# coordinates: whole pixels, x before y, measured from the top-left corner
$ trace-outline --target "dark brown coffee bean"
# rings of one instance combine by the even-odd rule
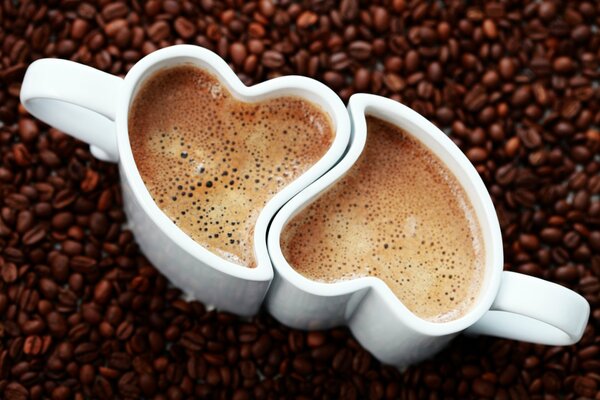
[[[147,33],[149,38],[154,42],[157,43],[167,38],[170,34],[170,28],[168,24],[164,21],[158,21],[148,27]]]
[[[372,50],[372,45],[365,41],[355,41],[350,44],[348,48],[349,55],[353,58],[359,60],[364,60],[369,58],[371,54]]]
[[[194,36],[197,31],[196,27],[193,22],[188,19],[184,17],[178,17],[174,23],[174,28],[178,35],[184,39],[188,39]]]
[[[437,375],[430,373],[423,378],[425,384],[430,388],[436,390],[434,389],[439,389],[442,383],[442,378]]]
[[[492,398],[497,390],[493,384],[482,379],[474,379],[472,386],[473,393],[477,396],[488,398]]]
[[[28,335],[37,334],[43,332],[45,325],[43,321],[41,320],[35,319],[37,320],[30,320],[26,322],[22,325],[22,332]]]
[[[14,177],[12,171],[7,168],[3,167],[0,167],[0,181],[7,183],[12,181]]]
[[[19,125],[18,123],[19,130],[19,134],[22,141],[27,143],[33,141],[38,138],[39,133],[39,129],[36,122],[33,120],[28,118],[24,118],[19,120]]]
[[[61,163],[61,161],[59,157],[53,152],[49,150],[44,150],[40,151],[40,158],[42,162],[46,165],[50,167],[58,167]]]
[[[78,18],[73,21],[73,23],[71,27],[71,37],[74,39],[80,40],[81,39],[85,36],[88,31],[90,27],[89,23],[84,19],[80,18]]]
[[[58,209],[62,209],[67,207],[73,203],[76,200],[77,196],[75,193],[67,189],[64,189],[57,193],[53,200],[52,204],[54,208]]]
[[[70,227],[74,222],[74,217],[72,213],[68,212],[61,212],[56,214],[55,214],[52,219],[52,227],[59,230],[64,230]]]
[[[28,246],[34,245],[45,238],[47,232],[43,225],[40,224],[33,227],[23,234],[22,241],[23,245]]]
[[[545,1],[539,4],[538,13],[539,17],[546,21],[550,20],[555,17],[556,13],[556,6],[553,2],[549,1]]]
[[[67,323],[64,317],[59,312],[53,311],[47,315],[46,319],[48,328],[53,335],[57,337],[61,337],[65,335],[67,330]]]
[[[354,76],[354,84],[358,91],[359,90],[367,90],[369,86],[371,76],[370,71],[364,68],[359,68],[356,72]]]
[[[77,362],[84,363],[88,363],[94,361],[98,356],[98,350],[96,345],[92,343],[83,343],[75,347],[74,352],[74,356]]]
[[[94,380],[95,375],[95,371],[94,367],[90,364],[85,364],[80,368],[79,373],[79,378],[82,383],[86,385],[90,385]]]
[[[570,265],[567,266],[563,266],[556,269],[555,274],[556,279],[560,281],[573,281],[579,278],[579,274],[577,270],[574,266]]]
[[[541,238],[545,241],[549,243],[554,244],[559,243],[562,238],[562,232],[560,229],[556,228],[549,227],[544,229],[541,232]]]
[[[524,129],[518,131],[519,137],[524,146],[530,149],[533,149],[538,147],[542,144],[542,140],[540,134],[536,130],[532,129]]]
[[[4,388],[4,393],[6,400],[27,400],[29,397],[29,393],[27,389],[19,383],[15,382],[7,383],[5,390]]]
[[[427,71],[427,78],[433,82],[440,82],[443,78],[443,71],[442,67],[440,63],[436,61],[437,62],[433,62],[428,66]]]
[[[512,364],[510,364],[501,372],[498,379],[499,383],[503,385],[507,385],[513,382],[516,378],[519,372],[516,366]]]
[[[76,255],[70,260],[69,265],[74,271],[80,273],[84,274],[88,274],[93,272],[96,270],[97,262],[92,258],[85,256]],[[73,249],[72,252],[79,252],[79,249]]]
[[[11,262],[5,262],[7,263],[3,263],[0,273],[4,282],[9,283],[15,282],[17,280],[18,276],[18,272],[17,268],[15,264]]]
[[[71,396],[71,390],[69,387],[65,386],[58,386],[52,390],[52,395],[51,393],[52,400],[66,400],[70,398]]]
[[[29,199],[25,196],[17,193],[13,193],[8,196],[4,199],[6,205],[12,209],[17,210],[23,210],[27,209],[30,205]],[[5,220],[6,223],[8,219],[13,219],[6,217]]]
[[[62,249],[64,253],[70,256],[80,255],[83,251],[83,246],[80,242],[73,240],[65,240],[62,244]],[[77,233],[77,230],[73,231]]]
[[[579,351],[578,352],[578,356],[583,360],[595,358],[600,352],[600,347],[596,345],[592,345],[585,348]]]
[[[513,94],[511,98],[511,102],[513,106],[521,107],[527,104],[531,100],[532,96],[532,91],[529,85],[524,85],[526,86],[521,86],[516,89]],[[534,129],[529,129],[527,131],[531,131]]]
[[[313,369],[311,364],[307,357],[303,356],[296,356],[293,361],[292,365],[294,370],[301,375],[307,375],[311,373]]]
[[[324,79],[327,84],[333,88],[339,88],[343,86],[343,82],[344,80],[343,76],[339,73],[334,71],[327,71],[324,75]]]
[[[18,363],[11,369],[11,373],[15,375],[15,376],[19,376],[22,380],[22,377],[28,375],[30,371],[30,367],[28,363],[24,361]]]
[[[342,0],[340,4],[340,12],[344,20],[349,21],[353,20],[357,17],[360,10],[359,8],[359,4],[358,0]]]
[[[127,371],[131,366],[132,362],[131,358],[127,353],[121,352],[117,352],[110,355],[109,366],[116,369]]]
[[[483,31],[485,35],[488,39],[496,39],[498,36],[498,30],[495,23],[493,19],[485,19],[482,25]]]
[[[383,78],[383,82],[387,88],[393,92],[397,92],[403,89],[406,85],[405,81],[403,81],[401,77],[400,78],[397,74],[391,73],[387,73],[389,74],[385,74]]]
[[[505,79],[509,80],[513,77],[516,72],[516,67],[514,61],[510,58],[505,57],[507,58],[502,58],[499,63],[499,71],[501,76]]]
[[[186,348],[193,351],[198,351],[204,348],[206,341],[203,336],[197,333],[191,332],[187,332],[182,335],[180,341],[181,345]]]
[[[588,241],[590,245],[594,250],[599,251],[600,249],[600,231],[593,231],[595,232],[591,232],[588,238]]]
[[[29,355],[37,355],[42,352],[43,344],[42,338],[38,336],[32,335],[26,338],[24,344],[23,353]]]
[[[121,340],[128,340],[133,333],[134,326],[133,328],[132,324],[128,321],[124,321],[120,324],[119,324],[117,328],[115,333],[118,339]]]
[[[567,57],[559,57],[555,59],[553,63],[553,67],[556,72],[563,73],[567,73],[572,71],[573,67],[573,63],[571,59]]]
[[[314,12],[308,11],[304,11],[298,16],[296,20],[296,24],[299,29],[305,29],[309,27],[314,25],[317,21],[318,20],[318,16]]]
[[[102,376],[98,376],[95,380],[93,387],[93,394],[98,398],[103,400],[107,400],[113,398],[113,390],[109,381]]]
[[[268,50],[263,53],[262,59],[262,63],[268,68],[274,68],[272,69],[278,68],[284,65],[285,61],[284,56],[280,53],[276,51],[272,50]]]
[[[482,148],[475,147],[473,148],[472,148],[468,151],[467,156],[472,163],[478,163],[483,161],[487,159],[487,154],[486,150]]]
[[[119,2],[114,2],[108,4],[104,6],[101,12],[103,18],[109,21],[113,20],[117,18],[122,18],[126,17],[130,10],[125,3]]]
[[[85,173],[85,177],[84,178],[81,182],[80,187],[83,192],[90,192],[94,190],[97,186],[99,182],[99,175],[96,171],[89,169],[87,169]]]
[[[102,280],[95,286],[94,293],[94,299],[97,303],[101,304],[105,303],[110,299],[112,288],[112,283],[107,280]]]
[[[596,395],[597,389],[597,385],[596,381],[590,378],[584,377],[579,377],[575,380],[574,387],[575,393],[580,396],[586,397],[590,398]]]
[[[34,218],[33,214],[28,210],[24,210],[18,213],[16,224],[16,229],[17,233],[23,234],[27,231],[32,227],[34,222]]]

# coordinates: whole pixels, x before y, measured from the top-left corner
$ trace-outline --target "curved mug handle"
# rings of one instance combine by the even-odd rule
[[[590,312],[590,307],[587,301],[577,293],[562,286],[545,280],[513,272],[503,271],[499,292],[490,310],[478,321],[466,330],[466,334],[482,334],[548,345],[571,345],[580,340],[587,324]]]
[[[91,145],[91,153],[101,160],[114,162],[118,161],[117,139],[115,126],[116,102],[123,84],[123,79],[82,64],[60,59],[42,59],[34,62],[27,69],[21,89],[20,96],[22,104],[33,116],[54,127]]]

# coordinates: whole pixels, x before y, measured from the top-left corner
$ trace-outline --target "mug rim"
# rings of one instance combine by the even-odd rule
[[[474,167],[461,150],[438,128],[431,122],[412,109],[396,101],[376,95],[360,93],[351,96],[348,106],[348,111],[353,125],[351,141],[348,151],[335,167],[314,182],[285,205],[277,214],[268,233],[267,243],[275,271],[301,290],[317,296],[328,297],[347,295],[364,290],[376,290],[395,316],[417,332],[434,336],[448,335],[464,330],[481,318],[491,307],[499,289],[503,267],[503,253],[502,238],[498,219],[490,196],[481,178]],[[362,277],[335,282],[318,282],[305,277],[293,269],[283,255],[280,240],[283,229],[290,219],[334,185],[350,170],[364,150],[367,136],[366,115],[373,115],[397,126],[400,120],[406,121],[421,130],[420,133],[427,136],[443,148],[468,178],[475,190],[469,190],[463,181],[457,178],[477,212],[477,202],[482,212],[476,215],[484,237],[488,235],[490,243],[484,243],[485,251],[484,278],[475,302],[465,314],[456,319],[444,322],[435,322],[426,320],[411,312],[381,279],[373,276]],[[455,174],[456,170],[444,163]],[[432,151],[439,157],[438,152],[426,146]]]
[[[266,243],[267,227],[277,212],[286,202],[312,182],[322,175],[341,158],[350,140],[350,120],[342,101],[330,88],[312,78],[292,75],[279,77],[247,87],[220,56],[209,50],[199,46],[182,44],[159,49],[140,59],[130,70],[123,79],[122,91],[118,94],[115,118],[119,167],[139,204],[145,213],[161,231],[192,256],[206,265],[228,275],[249,281],[270,281],[274,274]],[[191,238],[164,213],[152,198],[140,174],[134,159],[129,139],[128,122],[129,109],[135,97],[136,91],[150,74],[153,67],[163,62],[180,59],[171,65],[184,64],[195,60],[207,65],[210,73],[229,89],[233,97],[246,101],[266,96],[272,92],[298,89],[308,93],[312,92],[328,106],[329,110],[323,110],[331,119],[335,134],[332,143],[323,156],[307,170],[271,197],[260,211],[254,226],[253,245],[256,267],[252,268],[232,262],[212,252]],[[260,231],[264,231],[264,238],[259,236]]]

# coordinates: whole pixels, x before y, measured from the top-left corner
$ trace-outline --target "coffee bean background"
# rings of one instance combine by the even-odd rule
[[[313,398],[376,399],[434,399],[449,398],[548,399],[600,398],[600,3],[593,1],[453,1],[259,0],[42,1],[0,0],[0,399],[182,399],[186,398],[245,399]],[[591,303],[592,313],[582,341],[571,347],[550,347],[489,338],[459,338],[434,359],[400,372],[373,359],[344,328],[308,333],[285,328],[264,313],[249,320],[205,309],[201,303],[184,301],[139,251],[131,232],[121,226],[125,222],[116,166],[93,159],[85,145],[32,119],[19,104],[20,82],[29,63],[41,57],[62,57],[122,76],[143,55],[175,43],[193,43],[212,49],[225,58],[247,85],[291,73],[311,76],[328,84],[346,101],[353,92],[377,93],[401,101],[423,114],[451,136],[475,165],[493,197],[503,231],[506,269],[549,279],[578,291]]]

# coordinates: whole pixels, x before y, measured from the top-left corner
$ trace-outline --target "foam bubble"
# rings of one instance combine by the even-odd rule
[[[368,137],[365,150],[355,165],[343,179],[290,221],[283,231],[281,242],[284,256],[296,270],[311,279],[324,282],[335,282],[368,275],[380,277],[412,312],[425,319],[440,322],[458,318],[470,308],[481,284],[484,260],[481,232],[472,207],[462,187],[438,158],[407,133],[383,121],[367,117]]]
[[[253,229],[259,213],[269,199],[305,171],[323,156],[333,141],[334,132],[328,115],[315,105],[298,97],[282,97],[252,104],[243,103],[234,98],[214,76],[194,66],[179,66],[160,71],[144,83],[130,110],[129,131],[134,158],[144,181],[154,199],[164,212],[192,238],[213,252],[233,262],[250,267],[255,266],[253,239]]]

